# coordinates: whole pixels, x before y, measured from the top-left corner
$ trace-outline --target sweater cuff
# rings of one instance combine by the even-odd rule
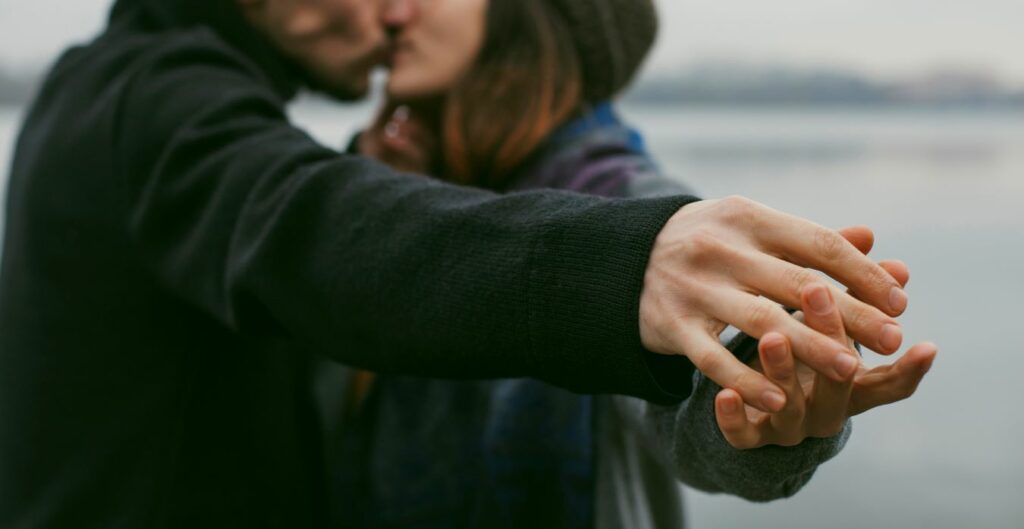
[[[686,398],[691,390],[694,367],[688,359],[654,354],[642,348],[639,332],[639,302],[649,257],[656,237],[670,218],[682,207],[699,199],[687,195],[653,199],[603,200],[572,217],[574,222],[560,222],[551,224],[532,250],[531,306],[540,311],[530,314],[531,343],[534,351],[542,349],[564,351],[556,358],[536,357],[533,362],[540,377],[573,391],[630,395],[661,404],[675,404]]]

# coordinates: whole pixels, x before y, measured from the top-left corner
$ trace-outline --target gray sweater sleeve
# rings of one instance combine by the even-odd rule
[[[723,492],[754,501],[768,501],[791,496],[797,492],[810,480],[818,466],[836,455],[843,447],[851,432],[851,424],[849,420],[838,435],[827,438],[809,438],[794,447],[770,446],[749,450],[738,450],[729,445],[718,428],[714,412],[714,397],[721,388],[705,377],[697,374],[693,396],[679,406],[644,406],[643,415],[644,427],[653,433],[655,441],[654,445],[663,455],[681,480],[691,486],[709,492]]]
[[[602,413],[614,414],[614,422],[634,430],[640,439],[634,446],[641,447],[673,471],[677,479],[693,487],[707,492],[732,494],[752,501],[767,501],[792,496],[810,480],[818,466],[838,454],[845,444],[851,432],[851,424],[848,420],[840,434],[827,438],[809,438],[794,447],[770,446],[748,450],[736,450],[726,441],[717,424],[714,408],[714,400],[721,387],[697,371],[693,376],[693,390],[689,398],[677,405],[667,406],[653,405],[630,397],[618,396],[610,397]],[[653,170],[631,180],[627,196],[658,196],[684,189]],[[740,360],[747,361],[756,356],[756,340],[740,334],[728,347]]]
[[[797,492],[810,480],[818,466],[838,454],[848,440],[852,427],[849,419],[837,435],[826,438],[809,438],[794,447],[770,446],[747,450],[734,449],[725,439],[717,424],[714,408],[715,398],[721,387],[698,371],[693,374],[693,390],[689,398],[677,405],[669,406],[652,405],[630,397],[616,396],[611,398],[604,413],[614,414],[617,421],[632,429],[647,441],[636,444],[651,452],[674,472],[677,479],[693,487],[707,492],[732,494],[749,500],[763,502],[791,496]],[[740,360],[749,361],[756,353],[757,341],[741,334],[727,346]]]

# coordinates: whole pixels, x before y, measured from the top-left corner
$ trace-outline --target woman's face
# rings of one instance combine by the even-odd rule
[[[387,87],[388,95],[394,100],[404,101],[435,97],[445,94],[471,66],[484,42],[488,0],[384,0],[383,24],[395,35],[389,58],[391,71]]]

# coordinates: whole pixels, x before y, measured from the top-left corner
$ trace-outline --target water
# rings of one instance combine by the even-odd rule
[[[825,111],[713,111],[666,114],[639,109],[632,116],[649,131],[651,145],[669,171],[694,183],[710,197],[738,193],[833,227],[868,223],[879,237],[872,256],[904,259],[911,269],[910,308],[903,318],[908,344],[927,339],[939,343],[941,353],[915,398],[858,417],[850,444],[836,460],[822,466],[807,488],[791,500],[755,506],[731,498],[691,494],[691,521],[698,528],[737,527],[837,528],[874,527],[1024,527],[1024,454],[1024,414],[1016,408],[1024,348],[1015,338],[1024,286],[1024,114]]]
[[[626,115],[645,130],[651,147],[668,172],[691,183],[709,197],[741,194],[828,226],[871,225],[879,238],[872,256],[903,259],[911,267],[910,308],[903,318],[908,342],[937,341],[941,351],[933,369],[913,399],[857,417],[852,441],[838,458],[822,466],[810,484],[794,498],[765,505],[750,504],[734,498],[687,492],[690,523],[696,528],[913,528],[1024,527],[1024,414],[1017,408],[1024,355],[1017,333],[1024,291],[1024,113],[827,110],[681,110],[634,107]],[[371,114],[369,106],[326,110],[320,103],[305,103],[294,110],[293,117],[324,143],[340,146]],[[0,164],[7,165],[17,112],[0,110]]]

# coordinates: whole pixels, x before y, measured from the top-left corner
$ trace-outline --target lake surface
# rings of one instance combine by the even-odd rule
[[[1020,410],[1024,373],[1024,345],[1017,335],[1024,313],[1024,114],[1000,112],[763,109],[757,110],[706,110],[630,107],[624,113],[645,132],[650,146],[669,173],[692,184],[708,198],[738,193],[831,227],[868,223],[876,232],[875,258],[901,258],[911,267],[910,308],[903,318],[907,344],[928,340],[939,343],[941,353],[915,398],[856,418],[851,442],[837,459],[822,466],[810,484],[794,498],[765,505],[750,504],[734,498],[687,492],[691,526],[699,529],[748,527],[769,528],[1024,528],[1024,412]],[[323,142],[340,146],[370,115],[369,107],[329,108],[320,103],[304,103],[293,110],[295,119]],[[0,109],[0,162],[5,179],[18,111]]]

